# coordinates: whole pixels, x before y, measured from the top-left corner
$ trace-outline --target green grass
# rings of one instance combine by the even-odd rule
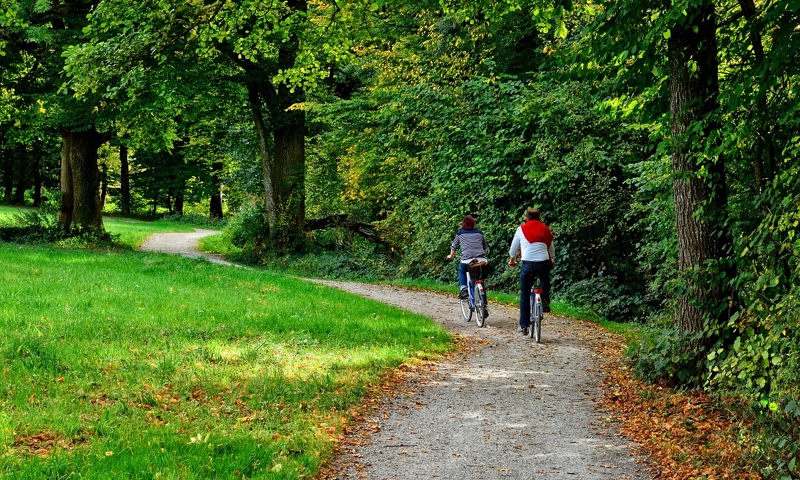
[[[0,244],[0,452],[0,477],[12,479],[67,478],[259,478],[282,479],[310,478],[330,455],[337,436],[351,409],[362,404],[365,393],[392,367],[416,359],[433,357],[452,348],[450,335],[426,318],[318,285],[273,273],[220,266],[197,260],[134,252],[108,253]]]
[[[207,225],[195,225],[163,219],[152,221],[147,221],[130,218],[114,216],[106,216],[103,220],[106,231],[119,236],[118,242],[137,250],[149,236],[155,233],[188,232],[193,232],[195,228],[216,229]],[[0,206],[0,220],[13,220],[16,215],[24,214],[35,209],[23,207]]]
[[[242,250],[232,244],[225,234],[220,235],[212,235],[201,238],[198,247],[201,251],[215,253],[222,255],[238,255]]]
[[[17,207],[8,206],[0,205],[0,220],[5,219],[11,219],[16,215],[24,213],[27,211],[32,210],[31,208]]]

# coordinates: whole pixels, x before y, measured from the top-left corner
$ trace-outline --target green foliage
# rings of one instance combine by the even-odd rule
[[[270,249],[270,230],[267,218],[267,213],[262,201],[253,199],[248,203],[242,205],[236,213],[229,221],[223,234],[236,247],[242,252],[236,258],[250,263],[255,262]]]
[[[345,245],[336,245],[329,241],[330,237],[339,237],[343,233],[332,230],[316,232],[308,253],[303,255],[286,256],[269,259],[269,267],[287,271],[299,276],[320,276],[324,278],[369,281],[385,280],[396,278],[398,274],[397,263],[379,246],[357,237],[348,239]]]
[[[641,293],[637,292],[628,286],[611,278],[603,276],[598,276],[587,279],[579,280],[568,285],[558,294],[579,307],[585,307],[590,309],[601,318],[614,321],[637,321],[642,322],[648,319],[651,313]]]
[[[699,381],[698,369],[702,363],[694,352],[686,351],[683,346],[687,342],[692,340],[674,326],[662,329],[656,329],[644,335],[638,342],[629,347],[628,352],[636,375],[649,382],[666,382],[677,387],[694,384]]]
[[[709,354],[710,370],[708,382],[718,388],[735,389],[755,397],[762,395],[800,397],[798,369],[799,347],[800,292],[797,281],[800,276],[800,238],[797,233],[800,222],[800,188],[795,180],[799,170],[796,166],[780,174],[773,182],[771,189],[757,199],[754,207],[764,212],[760,223],[748,234],[743,236],[740,257],[742,266],[735,281],[746,309],[741,314],[733,315],[727,327],[730,336]]]
[[[164,220],[173,223],[180,223],[195,226],[219,228],[225,226],[228,220],[224,218],[213,218],[207,215],[203,215],[196,213],[188,213],[180,214],[177,213],[164,217]]]

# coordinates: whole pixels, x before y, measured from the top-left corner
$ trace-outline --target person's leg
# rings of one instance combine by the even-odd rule
[[[542,264],[540,275],[542,291],[542,298],[543,308],[544,312],[550,312],[550,275],[551,267],[549,261]]]
[[[530,294],[533,282],[533,265],[523,263],[520,267],[520,314],[519,323],[521,328],[526,328],[530,322]]]
[[[459,262],[458,269],[458,274],[460,287],[460,291],[463,292],[469,287],[467,285],[467,275],[466,273],[468,269],[468,264]],[[464,293],[460,293],[461,297]]]

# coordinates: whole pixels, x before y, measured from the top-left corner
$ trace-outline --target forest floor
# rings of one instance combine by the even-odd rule
[[[357,424],[351,426],[342,436],[335,459],[322,471],[321,479],[409,479],[414,478],[471,479],[534,478],[555,479],[758,478],[735,469],[736,459],[741,457],[729,432],[730,422],[701,395],[681,395],[659,386],[646,386],[634,379],[622,360],[622,339],[593,323],[556,315],[545,316],[541,345],[518,333],[517,308],[491,304],[486,328],[461,320],[457,297],[383,285],[315,280],[322,283],[428,316],[455,334],[460,347],[457,353],[439,361],[403,367],[370,397]],[[194,257],[205,256],[194,248],[199,237],[217,232],[199,231],[194,234],[155,234],[141,248]]]

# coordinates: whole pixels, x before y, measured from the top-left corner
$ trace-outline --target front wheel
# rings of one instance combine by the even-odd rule
[[[470,303],[469,298],[463,298],[459,300],[461,309],[462,317],[465,322],[470,322],[472,315],[472,310],[470,307]]]
[[[476,323],[478,327],[485,327],[486,311],[487,308],[486,303],[486,298],[485,293],[481,285],[476,285],[474,290],[475,306],[476,319]]]

